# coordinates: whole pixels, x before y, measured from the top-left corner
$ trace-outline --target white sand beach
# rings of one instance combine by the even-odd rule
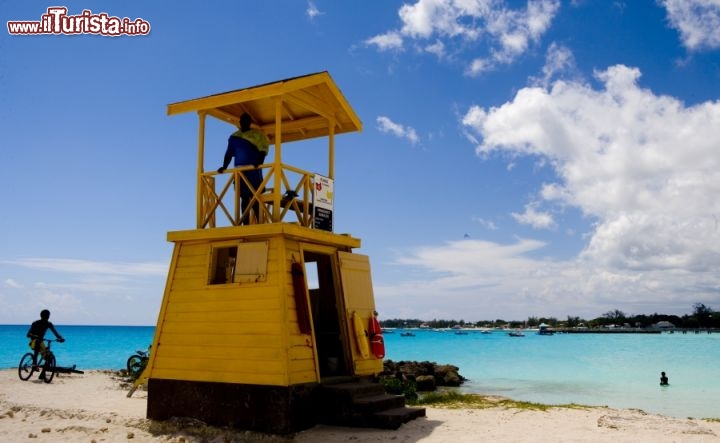
[[[318,426],[291,436],[277,436],[209,427],[188,418],[156,423],[145,418],[147,392],[140,390],[127,399],[127,389],[111,372],[95,371],[71,375],[59,374],[49,385],[34,378],[25,382],[19,380],[16,370],[1,370],[0,375],[0,441],[5,442],[186,442],[300,442],[304,443],[333,442],[455,443],[484,441],[521,442],[675,442],[720,442],[720,422],[689,419],[678,419],[645,413],[639,410],[617,410],[606,408],[554,408],[544,411],[497,407],[489,409],[461,409],[427,408],[427,417],[405,424],[396,431]]]

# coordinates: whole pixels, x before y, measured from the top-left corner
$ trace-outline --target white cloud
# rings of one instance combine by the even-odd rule
[[[425,0],[418,0],[414,5],[404,4],[398,12],[403,24],[401,31],[403,35],[413,38],[428,38],[434,34],[451,37],[463,36],[470,40],[476,39],[479,34],[479,27],[470,19],[486,16],[491,12],[491,2],[485,1]]]
[[[547,212],[536,211],[537,204],[532,203],[525,206],[525,210],[523,214],[515,213],[511,213],[512,217],[519,223],[529,225],[536,229],[550,229],[555,228],[556,224],[551,214]]]
[[[629,314],[665,313],[670,314],[690,312],[693,303],[702,302],[713,308],[717,307],[720,279],[715,272],[684,273],[680,275],[669,275],[668,269],[650,269],[640,272],[603,267],[582,259],[558,260],[537,258],[542,252],[545,244],[536,240],[520,239],[510,244],[500,244],[466,238],[460,241],[437,246],[428,246],[405,252],[395,264],[403,269],[404,278],[401,283],[390,285],[375,285],[377,304],[382,307],[384,318],[460,318],[470,321],[495,319],[522,320],[530,316],[552,316],[562,319],[569,315],[576,315],[588,319],[595,318],[612,309],[619,309]]]
[[[379,285],[375,287],[379,305],[383,308],[382,315],[387,318],[462,318],[469,320],[494,319],[500,317],[508,319],[523,319],[530,315],[557,315],[568,314],[581,315],[597,306],[580,291],[578,285],[571,282],[583,281],[582,271],[576,266],[567,266],[567,263],[537,260],[530,257],[542,250],[545,244],[536,240],[520,239],[514,243],[505,245],[467,238],[438,246],[428,246],[408,251],[394,263],[403,268],[417,268],[416,274],[410,274],[403,283],[392,285]],[[549,310],[558,308],[568,311],[558,314]],[[474,316],[468,319],[467,314]]]
[[[24,291],[20,296],[0,297],[0,320],[5,324],[28,324],[37,318],[42,309],[49,309],[52,313],[52,320],[56,325],[73,324],[90,324],[93,315],[88,308],[88,303],[83,300],[83,296],[79,296],[67,290],[56,290],[35,285],[31,290]],[[111,315],[122,310],[119,302],[115,309],[107,308],[116,301],[106,298],[102,298],[97,309],[92,309],[98,312],[106,312]],[[114,323],[109,317],[106,324],[117,324],[117,319]]]
[[[466,71],[467,75],[475,76],[490,70],[494,68],[494,66],[490,60],[486,59],[479,58],[472,61],[468,67]]]
[[[491,220],[487,220],[483,218],[479,217],[473,217],[473,221],[477,222],[478,223],[486,229],[494,231],[498,229],[498,227],[496,223]]]
[[[308,6],[306,10],[306,14],[310,20],[310,21],[314,21],[314,19],[318,16],[323,15],[324,13],[320,11],[317,7],[314,2],[308,1]]]
[[[666,9],[671,26],[679,31],[683,46],[692,51],[707,50],[720,48],[720,0],[659,0]]]
[[[426,52],[430,53],[435,55],[440,59],[444,58],[445,54],[445,46],[443,42],[439,40],[434,43],[426,46],[425,49]]]
[[[706,102],[689,108],[671,97],[657,95],[638,87],[639,70],[618,65],[597,74],[597,78],[604,83],[604,90],[595,90],[584,84],[557,81],[550,90],[534,87],[520,90],[513,101],[496,108],[486,109],[472,107],[462,121],[483,141],[477,148],[478,153],[505,151],[520,155],[535,155],[547,158],[561,179],[559,183],[545,184],[542,195],[579,207],[586,214],[606,221],[623,214],[636,213],[659,215],[670,214],[675,218],[697,217],[710,220],[720,212],[720,204],[714,197],[720,186],[718,178],[720,135],[716,129],[720,123],[720,102]]]
[[[371,45],[375,45],[380,51],[399,50],[403,50],[403,43],[402,36],[397,32],[389,32],[384,34],[378,35],[366,40],[365,44]]]
[[[23,280],[31,283],[21,285],[12,279],[5,280],[5,286],[15,288],[0,295],[0,324],[22,323],[31,321],[44,308],[50,309],[59,324],[154,324],[168,268],[166,263],[135,263],[97,262],[85,260],[67,259],[30,258],[0,261],[1,266],[20,268],[13,271],[23,275]],[[137,303],[139,309],[127,310],[128,302]]]
[[[4,283],[6,287],[18,289],[20,289],[24,287],[22,284],[10,278],[7,278]]]
[[[487,109],[474,106],[463,117],[464,128],[480,141],[475,152],[483,156],[507,152],[512,158],[528,156],[543,159],[555,172],[557,181],[543,184],[538,193],[543,205],[558,204],[578,209],[593,223],[591,231],[582,235],[587,244],[576,257],[563,260],[543,257],[544,243],[523,239],[507,245],[474,240],[431,246],[405,252],[396,262],[413,279],[408,283],[380,286],[376,292],[387,314],[409,314],[422,318],[457,318],[459,313],[471,311],[477,320],[501,317],[522,319],[529,315],[579,315],[590,319],[616,307],[628,313],[687,313],[697,301],[717,309],[720,302],[720,184],[720,101],[710,101],[691,106],[638,86],[640,70],[620,65],[596,73],[601,88],[578,82],[556,81],[549,88],[528,87],[518,91],[514,99],[500,106]],[[530,206],[515,218],[529,222],[540,220],[537,207]],[[437,296],[444,300],[438,309]]]
[[[548,48],[546,55],[546,60],[542,70],[542,78],[531,78],[532,82],[539,86],[546,87],[550,86],[551,81],[559,77],[567,77],[575,72],[575,61],[574,56],[570,49],[562,45],[553,42]]]
[[[502,261],[509,261],[521,268],[529,269],[533,267],[532,261],[522,258],[523,254],[542,248],[545,244],[539,241],[523,239],[512,245],[500,245],[484,241],[466,239],[462,241],[449,242],[445,247],[424,247],[416,249],[412,255],[397,258],[398,264],[420,265],[435,273],[446,275],[445,279],[454,281],[456,286],[463,286],[465,281],[477,280],[472,275],[478,273],[485,273],[492,274],[493,262]]]
[[[559,0],[529,0],[525,9],[508,9],[504,0],[418,0],[413,4],[404,4],[398,12],[402,24],[401,28],[368,39],[364,42],[370,46],[375,46],[381,51],[403,49],[405,40],[421,41],[435,39],[434,43],[425,46],[427,52],[446,55],[449,46],[460,52],[476,49],[486,38],[490,49],[487,55],[471,61],[466,71],[470,75],[476,75],[493,68],[499,64],[507,64],[512,62],[527,50],[532,42],[537,42],[547,30],[560,6]]]
[[[418,143],[419,139],[415,130],[415,129],[409,126],[404,126],[394,122],[387,117],[383,116],[379,116],[376,120],[378,124],[378,128],[381,132],[390,133],[400,138],[404,138],[408,140],[413,144]]]
[[[488,110],[473,106],[462,120],[483,141],[477,148],[478,153],[501,151],[545,157],[555,169],[561,181],[543,186],[541,196],[578,207],[586,214],[598,220],[596,229],[582,257],[590,262],[620,269],[666,269],[706,271],[720,264],[720,233],[716,221],[720,213],[720,202],[716,197],[720,189],[720,132],[720,102],[706,102],[689,108],[671,97],[656,95],[637,86],[640,70],[618,65],[596,74],[604,86],[604,90],[595,90],[585,84],[556,81],[550,90],[534,87],[520,90],[513,101]]]
[[[1,263],[28,268],[53,271],[65,273],[81,273],[99,275],[156,275],[154,276],[166,275],[167,271],[167,264],[155,263],[126,263],[98,262],[82,260],[68,259],[36,258],[29,258],[10,261],[4,261]]]

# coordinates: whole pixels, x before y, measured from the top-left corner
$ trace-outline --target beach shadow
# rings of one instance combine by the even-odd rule
[[[268,434],[259,432],[210,426],[198,420],[187,418],[173,418],[165,421],[148,420],[149,424],[148,432],[155,437],[180,438],[190,441],[249,441],[267,443],[309,443],[328,442],[339,443],[346,442],[350,443],[367,442],[379,443],[386,442],[396,443],[400,441],[404,443],[411,443],[420,441],[428,437],[443,421],[424,418],[419,418],[405,424],[396,430],[344,427],[325,425],[317,425],[309,429],[293,434],[284,435]]]
[[[46,382],[44,380],[36,378],[34,378],[30,380],[27,381],[33,384],[46,384]]]
[[[297,433],[291,441],[295,443],[307,443],[328,442],[339,443],[346,442],[350,443],[365,442],[395,442],[411,443],[420,441],[428,437],[438,426],[443,425],[442,421],[422,417],[402,425],[396,430],[389,430],[370,428],[357,428],[319,425],[304,431]]]

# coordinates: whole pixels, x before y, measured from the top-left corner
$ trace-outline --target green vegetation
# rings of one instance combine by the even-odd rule
[[[415,382],[408,380],[402,380],[392,377],[387,377],[385,378],[381,378],[380,381],[384,388],[386,393],[397,395],[404,395],[405,399],[410,403],[417,401],[418,397]]]
[[[693,329],[720,329],[720,312],[714,310],[702,303],[695,303],[692,313],[681,316],[661,314],[656,313],[652,314],[628,315],[617,309],[609,311],[594,319],[588,320],[575,316],[568,315],[566,320],[559,320],[554,317],[530,317],[526,320],[515,320],[509,321],[502,319],[468,322],[464,320],[441,320],[435,319],[427,321],[418,319],[390,319],[381,321],[381,326],[387,328],[416,328],[422,325],[431,328],[447,328],[457,325],[464,327],[508,327],[512,328],[535,327],[542,323],[558,328],[563,327],[571,328],[582,326],[590,328],[607,327],[612,325],[619,326],[642,328],[650,327],[662,321],[671,322],[676,328]]]
[[[408,403],[415,405],[421,405],[454,408],[464,408],[485,409],[498,407],[528,410],[546,411],[553,408],[588,408],[585,406],[575,404],[555,405],[548,405],[530,402],[518,401],[497,397],[486,396],[474,394],[463,394],[453,390],[448,391],[436,392],[423,395],[416,401]]]

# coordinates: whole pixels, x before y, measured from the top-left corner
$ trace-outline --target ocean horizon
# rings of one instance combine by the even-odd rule
[[[400,330],[384,334],[387,352],[386,359],[425,361],[455,365],[467,380],[460,388],[460,392],[504,396],[512,399],[547,404],[577,404],[618,408],[637,408],[648,412],[683,418],[720,418],[720,405],[716,400],[720,395],[720,334],[669,333],[655,334],[556,334],[548,337],[527,330],[524,337],[510,337],[506,331],[494,330],[489,334],[471,328],[458,335],[452,330],[433,330],[413,329],[414,336],[403,337]],[[138,349],[146,350],[152,341],[155,326],[95,326],[55,325],[59,332],[68,340],[64,343],[52,343],[59,366],[75,366],[81,370],[107,369],[116,370],[124,368],[127,358]],[[25,335],[29,325],[0,325],[0,369],[16,368],[21,357],[29,348]],[[670,379],[670,386],[659,387],[660,371],[665,371]]]

